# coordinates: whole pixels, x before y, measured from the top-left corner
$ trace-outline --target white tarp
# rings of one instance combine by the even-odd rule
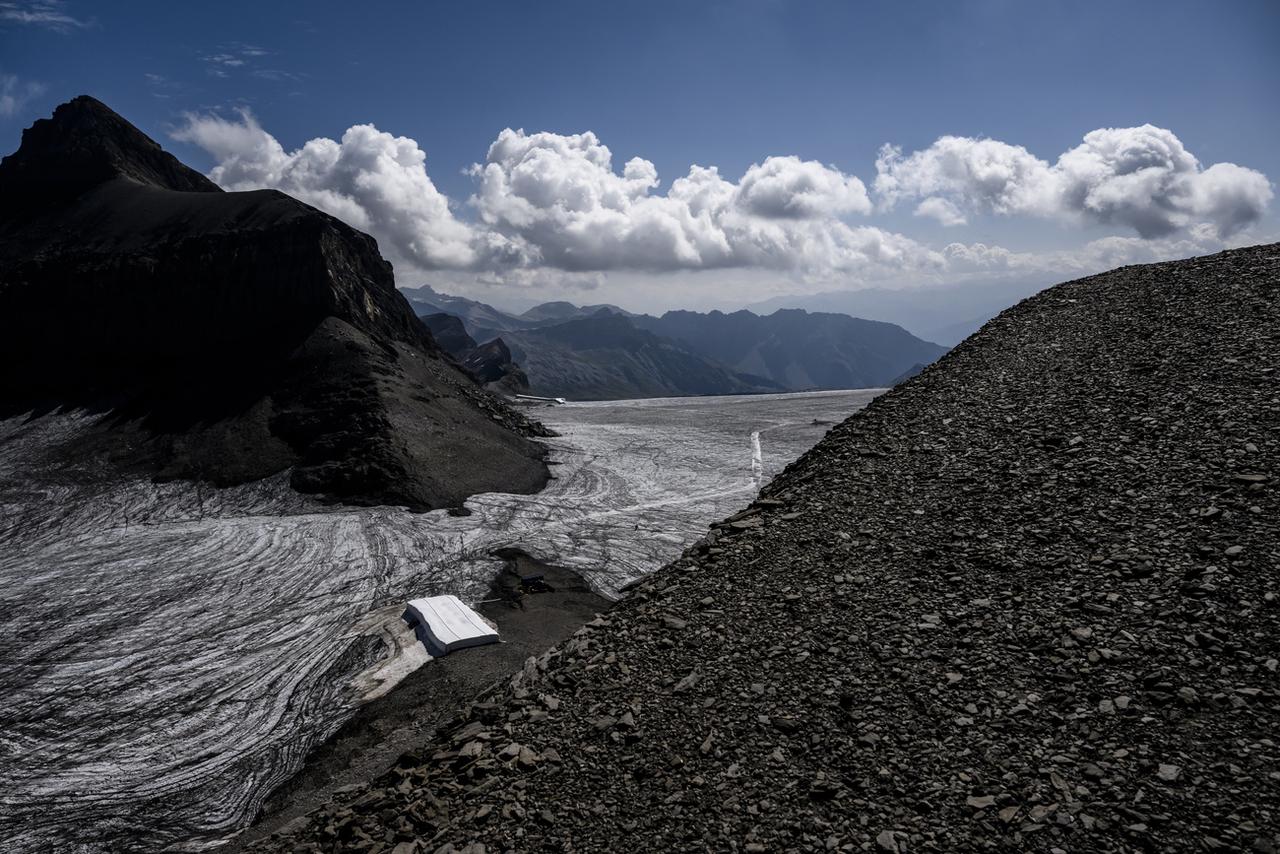
[[[443,654],[463,648],[491,643],[498,641],[498,632],[475,612],[452,594],[410,600],[407,608],[410,618],[417,622],[425,643],[436,653]]]

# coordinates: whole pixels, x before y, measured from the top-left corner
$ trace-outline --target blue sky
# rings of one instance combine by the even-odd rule
[[[1280,171],[1280,4],[1273,2],[909,2],[277,3],[25,2],[0,2],[0,150],[16,149],[22,128],[74,94],[93,93],[203,172],[242,159],[223,127],[191,123],[214,118],[269,134],[287,156],[315,137],[339,140],[355,124],[415,141],[438,199],[424,205],[408,231],[377,206],[422,186],[416,175],[374,200],[360,198],[349,174],[299,183],[297,163],[214,173],[224,186],[277,185],[374,233],[406,283],[431,280],[476,292],[509,287],[549,296],[589,288],[649,308],[694,290],[704,304],[784,292],[917,285],[1062,267],[1063,277],[1092,263],[1160,256],[1276,237],[1280,222],[1259,180],[1221,170],[1205,178],[1174,164],[1165,189],[1145,195],[1140,212],[1122,181],[1032,167],[1031,184],[993,192],[988,179],[956,178],[964,163],[1018,162],[1020,149],[1051,167],[1092,130],[1155,125],[1206,168],[1224,162],[1255,171],[1273,186]],[[611,152],[614,177],[633,156],[650,162],[658,178],[596,218],[527,211],[517,177],[535,158],[546,182],[534,191],[609,195],[610,177],[581,171],[598,160],[592,141],[560,142],[588,131]],[[718,167],[728,219],[712,214],[714,234],[692,233],[688,210],[633,205],[640,195],[663,197],[692,164]],[[467,172],[506,128],[557,135],[532,142],[522,138],[488,177]],[[797,206],[769,197],[746,209],[745,172],[779,156],[759,185],[809,200]],[[955,261],[938,254],[951,244],[1001,248],[1017,261]],[[877,180],[877,155],[886,142],[900,147],[891,199]],[[1148,134],[1100,141],[1094,148],[1153,146],[1168,154],[1168,139]],[[943,136],[999,142],[1009,150],[931,149]],[[1102,201],[1084,210],[1063,199],[1083,179]],[[488,206],[467,203],[485,188]],[[442,240],[454,250],[422,248]]]

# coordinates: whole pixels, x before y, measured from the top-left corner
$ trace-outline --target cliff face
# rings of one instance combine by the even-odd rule
[[[467,332],[462,320],[455,316],[445,313],[435,313],[419,317],[423,323],[427,326],[436,342],[448,352],[456,357],[476,347],[477,343]]]
[[[482,392],[445,357],[394,285],[391,267],[379,254],[374,239],[277,191],[224,193],[99,102],[81,96],[26,130],[20,150],[0,163],[0,408],[9,413],[59,406],[110,408],[117,416],[108,432],[131,435],[124,461],[167,476],[199,477],[224,484],[257,478],[293,465],[295,487],[350,501],[442,506],[479,490],[535,490],[545,478],[540,449],[527,439],[539,429]]]

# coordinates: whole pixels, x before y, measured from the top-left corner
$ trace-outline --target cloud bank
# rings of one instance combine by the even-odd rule
[[[584,278],[614,271],[646,273],[743,269],[786,272],[810,278],[874,278],[1031,269],[1051,264],[1069,272],[1100,259],[1145,260],[1189,248],[1210,251],[1262,217],[1273,193],[1262,173],[1226,162],[1203,168],[1172,132],[1151,126],[1094,130],[1052,164],[1004,141],[947,136],[910,155],[886,145],[876,162],[875,207],[863,181],[832,166],[791,156],[767,156],[734,180],[712,166],[693,166],[663,191],[655,165],[637,156],[616,168],[611,150],[592,132],[569,135],[506,129],[491,143],[484,160],[466,170],[476,184],[464,217],[436,187],[427,173],[425,153],[416,141],[364,125],[352,126],[339,140],[316,138],[290,153],[246,111],[233,117],[189,113],[173,137],[203,147],[217,162],[209,177],[230,191],[269,187],[285,191],[375,236],[392,261],[423,271],[452,270],[519,281],[551,271]],[[1037,217],[1132,228],[1138,237],[1117,236],[1088,244],[1071,259],[1064,252],[1030,255],[980,243],[954,243],[940,250],[860,220],[912,200],[915,214],[949,226],[965,225],[973,214]]]
[[[615,172],[610,151],[593,133],[570,135],[504,130],[489,148],[485,161],[469,168],[478,187],[469,201],[478,222],[462,222],[427,174],[425,154],[413,139],[392,136],[371,125],[352,126],[339,141],[319,137],[290,153],[245,109],[232,118],[190,113],[172,136],[205,149],[217,162],[209,177],[228,190],[275,187],[376,236],[387,252],[423,270],[450,269],[493,270],[550,267],[569,272],[636,270],[651,272],[745,267],[822,272],[862,270],[873,267],[931,267],[943,263],[942,256],[903,236],[874,227],[849,225],[841,217],[869,214],[873,208],[862,181],[828,166],[794,157],[770,157],[750,167],[737,183],[723,178],[715,167],[694,166],[662,195],[655,166],[635,157]]]
[[[1099,129],[1086,134],[1081,144],[1065,152],[1052,165],[1021,147],[996,140],[944,136],[927,148],[905,156],[899,148],[886,145],[877,160],[874,187],[883,207],[890,208],[904,200],[922,199],[916,212],[952,225],[964,222],[963,211],[1061,218],[1091,224],[1121,225],[1131,228],[1144,238],[1160,238],[1205,221],[1213,225],[1220,237],[1228,237],[1261,218],[1274,193],[1263,173],[1226,162],[1204,168],[1171,131],[1147,124],[1140,127]]]
[[[645,159],[633,158],[615,172],[610,150],[591,132],[571,136],[506,129],[490,147],[485,162],[470,169],[479,186],[471,201],[483,225],[518,249],[524,264],[543,264],[570,271],[627,269],[653,271],[690,270],[745,266],[779,269],[849,269],[901,256],[916,249],[910,240],[872,227],[847,225],[841,216],[870,213],[871,205],[862,182],[833,168],[794,157],[771,157],[751,166],[737,183],[724,178],[715,167],[694,166],[664,194],[654,193],[659,183],[655,166]]]

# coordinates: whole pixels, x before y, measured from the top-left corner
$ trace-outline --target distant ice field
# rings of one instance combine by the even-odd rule
[[[538,495],[482,494],[466,502],[471,515],[415,514],[394,507],[334,509],[289,491],[286,476],[222,491],[187,483],[115,482],[41,463],[40,447],[88,428],[93,417],[73,414],[0,421],[0,837],[11,850],[197,850],[217,844],[250,822],[266,794],[298,770],[309,750],[339,728],[361,701],[380,695],[427,659],[399,618],[407,599],[450,592],[471,603],[483,597],[502,563],[491,552],[508,546],[577,571],[605,596],[674,558],[716,521],[747,505],[761,485],[879,391],[861,390],[777,395],[576,403],[532,411],[561,435],[549,441],[554,479]]]

